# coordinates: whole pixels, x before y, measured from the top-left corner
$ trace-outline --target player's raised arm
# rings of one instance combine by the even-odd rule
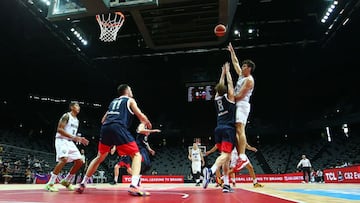
[[[242,72],[240,64],[235,52],[231,43],[229,43],[229,45],[227,47],[228,51],[229,51],[231,56],[232,62],[233,65],[235,70],[239,76],[242,75]]]
[[[228,99],[232,101],[235,101],[234,90],[233,82],[232,77],[230,71],[230,65],[227,61],[224,65],[225,72],[226,76],[228,92]]]
[[[220,77],[218,85],[219,84],[224,84],[225,82],[225,69],[223,64],[222,69],[221,76]],[[218,92],[217,91],[215,97],[219,96],[218,95]]]

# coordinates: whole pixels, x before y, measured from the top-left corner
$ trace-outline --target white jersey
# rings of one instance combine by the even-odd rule
[[[191,149],[191,154],[192,162],[191,166],[193,175],[194,174],[202,172],[201,171],[201,150],[198,148],[197,150]]]
[[[200,149],[194,150],[193,148],[191,151],[192,162],[200,162],[201,164],[201,156],[200,152],[201,153]]]
[[[76,135],[78,128],[79,124],[79,120],[75,117],[72,116],[70,112],[68,112],[69,119],[67,123],[64,128],[65,131],[70,134],[76,136]],[[55,136],[57,138],[59,138],[71,140],[70,138],[64,136],[57,132]]]
[[[310,162],[309,159],[305,158],[306,159],[301,159],[298,164],[297,166],[299,169],[300,165],[302,167],[312,167]]]
[[[240,91],[240,90],[244,84],[246,79],[249,77],[253,78],[252,77],[251,75],[247,77],[245,77],[241,75],[238,79],[236,85],[234,89],[234,93],[235,95],[239,93]],[[238,101],[237,102],[237,103],[242,101],[249,102],[253,91],[253,87],[252,89],[250,89],[244,97],[244,98]]]

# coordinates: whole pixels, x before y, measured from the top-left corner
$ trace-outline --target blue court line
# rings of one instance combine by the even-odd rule
[[[324,190],[316,189],[288,189],[283,191],[295,192],[299,193],[316,195],[325,196],[329,197],[345,199],[350,200],[360,200],[360,190],[358,189],[337,190],[332,190],[326,189],[328,190],[322,189]]]

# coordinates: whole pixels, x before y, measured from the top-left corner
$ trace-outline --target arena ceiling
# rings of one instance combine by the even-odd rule
[[[293,45],[304,46],[314,43],[325,46],[329,39],[340,29],[345,20],[356,16],[359,4],[357,0],[339,0],[325,23],[320,22],[334,1],[325,0],[317,1],[307,0],[297,1],[275,0],[210,0],[206,1],[196,0],[158,0],[155,5],[145,6],[139,3],[132,7],[110,7],[106,10],[102,10],[98,7],[92,8],[92,12],[84,14],[71,13],[66,15],[52,17],[49,13],[51,9],[41,0],[18,0],[14,2],[2,1],[3,14],[7,17],[2,21],[9,23],[14,31],[11,35],[24,35],[25,39],[21,43],[28,43],[30,50],[34,52],[31,39],[36,38],[52,41],[57,40],[70,49],[93,60],[130,57],[137,54],[141,55],[158,53],[166,54],[196,51],[201,52],[215,50],[223,47],[224,43],[231,42],[236,46],[243,48],[249,48],[279,46],[289,46]],[[104,42],[99,40],[100,28],[95,18],[95,14],[112,12],[121,11],[125,16],[125,22],[120,29],[115,42]],[[225,24],[228,29],[226,36],[219,38],[214,35],[213,30],[217,23]],[[70,28],[77,30],[88,43],[84,46],[73,33]],[[81,0],[58,0],[68,2],[88,2]],[[52,42],[46,46],[54,46]],[[100,1],[94,1],[90,6]]]

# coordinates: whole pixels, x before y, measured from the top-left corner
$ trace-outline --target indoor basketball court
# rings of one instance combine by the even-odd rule
[[[207,202],[243,202],[262,203],[266,202],[271,203],[317,203],[321,202],[334,203],[351,203],[360,202],[360,184],[326,184],[268,183],[262,188],[253,188],[251,184],[238,184],[235,188],[234,193],[223,193],[220,188],[216,188],[214,184],[210,185],[206,190],[201,187],[195,187],[194,184],[143,184],[143,187],[152,195],[143,197],[130,196],[127,191],[128,184],[119,184],[115,185],[103,184],[89,184],[83,194],[79,194],[73,191],[68,191],[59,184],[55,185],[60,189],[58,192],[49,192],[44,190],[44,184],[16,184],[4,185],[0,187],[0,202],[15,203],[26,202],[30,203],[41,202],[50,202],[54,203],[67,202],[85,202],[89,203],[122,201],[129,202],[168,202],[177,203],[186,202],[190,203]]]
[[[286,13],[291,14],[289,18],[264,19],[259,17],[258,22],[251,20],[238,23],[243,29],[241,34],[233,24],[237,16],[243,16],[236,12],[236,8],[242,6],[258,7],[248,2],[213,0],[204,1],[168,0],[161,1],[161,6],[158,10],[159,0],[50,0],[46,12],[38,0],[18,0],[26,12],[47,28],[79,58],[96,68],[86,68],[87,73],[76,79],[91,87],[91,97],[107,98],[100,93],[106,92],[102,86],[107,87],[118,81],[134,80],[147,82],[149,77],[157,80],[154,86],[173,86],[174,75],[184,75],[189,101],[195,103],[203,100],[192,96],[192,90],[199,91],[209,89],[214,85],[213,74],[208,74],[210,67],[222,57],[223,52],[227,53],[226,48],[227,42],[232,41],[241,51],[259,48],[264,60],[260,60],[265,68],[276,57],[288,58],[291,64],[300,59],[286,55],[287,49],[279,54],[272,56],[270,52],[278,53],[274,49],[263,51],[263,48],[294,47],[300,46],[302,51],[307,46],[312,46],[323,40],[325,46],[341,26],[336,23],[326,26],[317,22],[321,8],[311,5],[305,20],[292,13],[290,9]],[[204,202],[221,203],[360,203],[360,184],[352,183],[264,183],[264,188],[254,188],[251,183],[237,183],[233,193],[224,193],[212,183],[206,190],[191,183],[162,184],[146,183],[142,185],[152,195],[141,197],[128,195],[129,183],[113,185],[106,183],[88,184],[83,194],[67,190],[59,184],[55,185],[60,192],[49,192],[44,189],[45,184],[0,184],[0,203],[41,203],[45,202],[58,203],[62,202],[87,203],[115,202],[178,203],[200,203]],[[52,76],[57,74],[46,65],[46,71],[40,71],[35,76],[40,79],[27,80],[21,77],[14,79],[10,77],[12,81],[24,81],[28,83],[43,82],[34,89],[49,85],[45,82],[52,82]],[[135,66],[146,68],[130,70],[131,63],[126,61],[122,64],[121,59],[147,58],[151,56],[161,56],[160,62],[153,62],[156,67],[163,65],[163,69],[156,70],[145,66],[152,63],[145,60]],[[282,7],[284,2],[267,0],[257,2],[264,8],[245,15],[261,15],[266,16],[265,12],[283,13],[272,9]],[[359,1],[339,1],[340,8],[350,17],[355,14],[360,5]],[[193,61],[207,62],[200,68],[186,64],[181,67],[170,67],[169,59],[174,64]],[[308,61],[301,59],[304,63],[299,63],[299,72],[292,66],[289,75],[299,75],[313,58]],[[315,89],[313,83],[299,81],[304,76],[300,74],[289,86],[297,84],[311,84],[301,89]],[[180,58],[177,62],[169,56],[180,54],[183,56],[190,53],[203,53],[201,60],[195,54],[190,58]],[[52,64],[66,60],[72,69],[72,58],[65,57],[53,58]],[[263,103],[270,98],[280,98],[284,96],[281,90],[279,95],[267,94],[261,98]],[[259,69],[266,76],[273,75],[276,67]],[[193,107],[201,113],[208,111],[206,105]],[[291,103],[292,99],[297,102],[297,97],[289,99],[278,99],[285,101],[281,108]],[[28,50],[36,46],[23,46],[25,54],[32,56]],[[322,95],[313,94],[306,100],[311,102]],[[164,106],[161,102],[158,110],[156,104],[149,107],[161,112]],[[17,47],[10,42],[12,51],[9,55],[15,55]],[[210,126],[204,115],[200,117],[206,127]],[[179,92],[173,88],[168,96],[162,96],[166,98],[174,97],[173,92]],[[274,37],[275,31],[287,34]],[[119,64],[130,68],[126,70],[119,68]],[[29,36],[30,41],[42,38]],[[48,55],[57,55],[57,50],[55,45],[54,52]],[[193,123],[199,122],[198,117],[194,116]],[[48,72],[51,77],[43,76],[43,72]],[[195,133],[195,129],[199,126],[194,126],[190,133]],[[259,36],[263,38],[256,43],[254,42]],[[206,54],[214,51],[215,57]],[[272,86],[268,89],[277,89],[279,86]],[[138,88],[151,85],[140,84]],[[297,92],[290,89],[284,93]],[[244,56],[257,55],[251,52]],[[205,96],[203,101],[212,100]],[[319,72],[329,69],[325,66]],[[333,84],[339,86],[332,81],[325,85]],[[347,15],[339,15],[339,20]],[[307,22],[311,22],[311,27],[307,27]],[[36,29],[33,33],[42,33]],[[171,77],[157,76],[164,74]],[[341,63],[335,67],[343,67]],[[184,72],[174,72],[181,69]],[[357,74],[352,74],[354,80]],[[13,88],[8,91],[13,94]],[[270,105],[263,108],[268,110]],[[21,27],[22,23],[15,23]],[[145,89],[144,93],[151,92]],[[302,9],[299,13],[303,16]],[[297,50],[295,55],[301,52]],[[258,138],[258,134],[252,133]],[[269,5],[273,2],[274,6]]]

